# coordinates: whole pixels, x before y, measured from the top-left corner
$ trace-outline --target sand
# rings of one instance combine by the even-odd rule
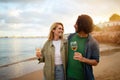
[[[101,59],[99,64],[98,65],[94,67],[94,71],[95,79],[98,80],[120,80],[120,52],[116,52],[115,54],[112,54],[108,56],[101,56],[101,58],[99,59]]]
[[[116,51],[111,52],[113,51],[110,51],[111,54],[109,54],[109,51],[105,51],[107,52],[104,52],[104,56],[103,53],[101,57],[100,55],[100,61],[98,65],[94,67],[92,68],[94,68],[94,72],[95,78],[97,80],[120,80],[120,51],[114,52]],[[33,72],[17,78],[11,79],[14,80],[42,80],[43,75],[42,70],[38,70],[38,71]],[[105,55],[108,54],[110,55]]]
[[[12,79],[10,80],[42,80],[43,76],[42,70],[38,70],[38,71],[33,72],[20,77]]]

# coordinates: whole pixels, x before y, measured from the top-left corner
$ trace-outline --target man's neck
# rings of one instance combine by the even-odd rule
[[[87,36],[89,35],[84,32],[80,32],[77,34],[81,37],[89,37]]]

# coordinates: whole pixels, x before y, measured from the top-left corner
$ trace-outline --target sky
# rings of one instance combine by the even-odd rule
[[[64,30],[65,35],[67,33],[72,33],[75,31],[73,27],[76,21],[78,16],[82,14],[86,14],[92,17],[94,24],[96,24],[108,21],[110,16],[115,13],[120,14],[120,0],[0,0],[0,36],[47,36],[49,33],[49,29],[51,25],[55,22],[62,22],[64,26],[65,32]]]

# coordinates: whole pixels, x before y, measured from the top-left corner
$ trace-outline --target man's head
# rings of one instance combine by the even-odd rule
[[[93,28],[93,21],[91,17],[87,15],[83,14],[83,15],[78,16],[78,18],[74,27],[75,27],[77,33],[81,32],[81,31],[86,33],[87,34],[91,32],[92,32]]]

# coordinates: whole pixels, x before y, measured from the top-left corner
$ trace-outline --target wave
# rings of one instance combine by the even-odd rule
[[[10,62],[10,64],[16,62],[17,60],[17,62],[22,60],[30,58],[34,56],[35,55],[33,50],[28,50],[30,51],[26,50],[24,50],[17,53],[13,52],[8,52],[0,55],[0,66],[9,64]],[[13,54],[14,53],[16,54]],[[6,54],[7,54],[7,55],[6,56]]]
[[[31,58],[19,61],[8,64],[7,64],[0,66],[0,68],[6,67],[16,64],[23,62],[32,61],[33,60],[37,60],[37,57],[32,57],[34,58]]]

